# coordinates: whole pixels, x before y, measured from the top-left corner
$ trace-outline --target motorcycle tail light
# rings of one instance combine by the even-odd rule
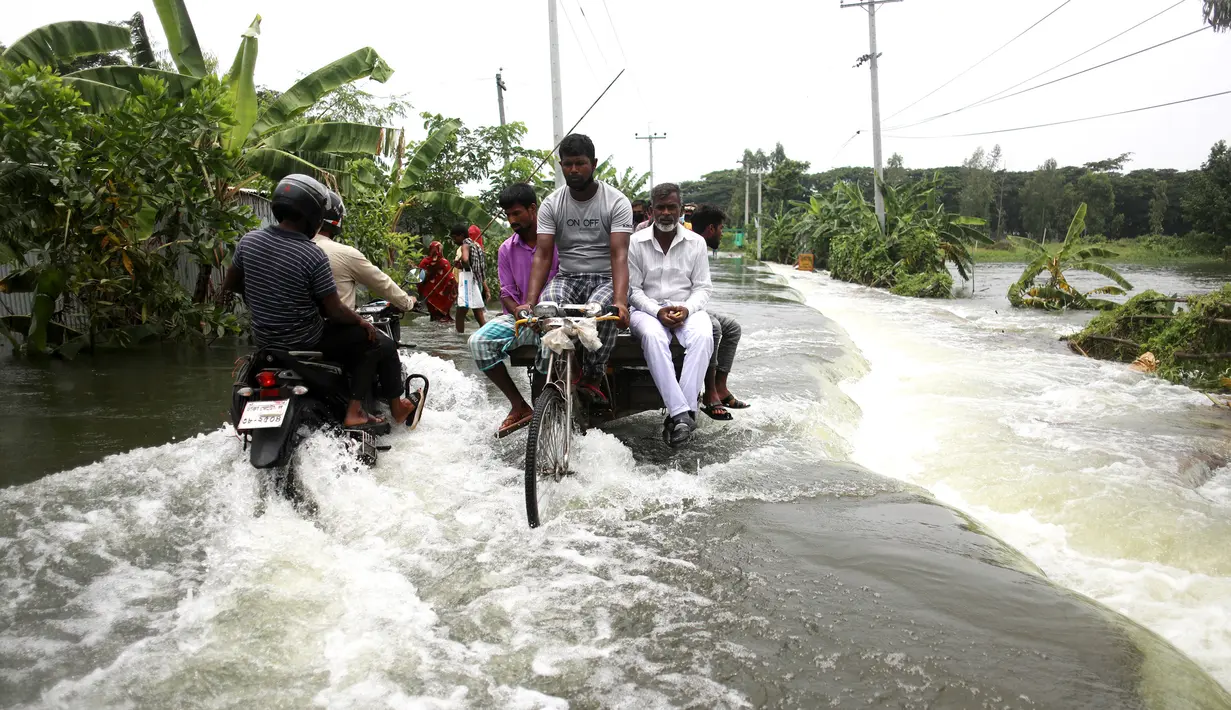
[[[257,380],[259,385],[263,388],[272,388],[276,387],[277,383],[276,377],[274,373],[270,371],[262,371],[257,374]]]

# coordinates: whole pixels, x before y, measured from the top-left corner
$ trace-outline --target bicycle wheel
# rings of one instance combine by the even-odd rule
[[[558,388],[548,384],[535,402],[533,418],[528,431],[525,465],[525,493],[528,524],[532,528],[538,527],[541,521],[540,513],[551,486],[568,474],[568,452],[571,429],[564,398]]]

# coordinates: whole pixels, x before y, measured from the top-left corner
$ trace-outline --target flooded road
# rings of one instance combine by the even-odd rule
[[[28,452],[25,442],[58,434],[36,426],[1,440],[10,486],[0,491],[0,610],[0,702],[7,707],[576,707],[775,707],[1096,708],[1231,707],[1217,681],[1152,632],[1038,574],[1093,595],[1166,636],[1225,683],[1229,681],[1216,630],[1177,594],[1159,601],[1195,635],[1177,638],[1142,610],[1092,589],[1001,520],[1038,507],[1041,489],[1078,518],[1109,495],[1081,456],[1091,440],[1071,440],[1068,478],[1046,444],[1033,451],[973,427],[1022,416],[1028,434],[1033,410],[1001,410],[977,359],[970,363],[967,413],[952,417],[956,384],[923,392],[895,387],[931,382],[943,368],[924,352],[918,381],[870,333],[886,327],[909,348],[943,347],[930,318],[963,331],[969,319],[928,301],[902,306],[811,275],[786,289],[784,276],[726,261],[716,271],[716,308],[740,318],[745,332],[731,387],[754,405],[728,424],[705,421],[692,448],[673,452],[658,443],[658,415],[648,413],[587,434],[574,450],[579,476],[563,485],[564,510],[537,530],[526,529],[519,474],[524,434],[499,442],[489,437],[506,410],[501,397],[474,372],[452,327],[416,322],[403,337],[422,346],[409,365],[431,376],[433,400],[418,431],[396,433],[375,469],[358,469],[327,436],[312,439],[304,477],[322,506],[317,525],[276,504],[258,519],[256,481],[232,432],[176,419],[147,391],[144,408],[113,407],[129,433],[104,434],[102,448],[122,452],[74,469],[89,443],[67,445],[62,467]],[[1138,441],[1167,415],[1173,454],[1219,455],[1227,426],[1184,390],[1128,377],[1112,366],[1073,359],[1083,369],[1070,386],[1100,386],[1137,405],[1117,427],[1111,414],[1076,432],[1123,456],[1150,448]],[[51,382],[98,388],[88,362],[45,368],[5,365],[3,378],[31,399]],[[193,388],[181,403],[223,411],[234,350],[216,347],[197,364],[196,377],[222,384]],[[1024,332],[995,352],[1034,347],[1040,361],[1065,373],[1053,336]],[[1123,535],[1120,546],[1179,545],[1179,535],[1124,525],[1101,533]],[[1205,535],[1175,482],[1162,481],[1154,495]],[[1028,465],[1042,470],[1036,485],[1009,486]],[[1204,497],[1231,487],[1211,468]],[[1227,576],[1212,550],[1206,577]],[[938,503],[928,490],[974,514],[973,518]],[[1068,518],[1041,522],[1067,535]],[[1024,550],[1024,556],[986,532],[985,526]],[[967,351],[989,345],[968,334]],[[165,374],[148,363],[147,380]]]

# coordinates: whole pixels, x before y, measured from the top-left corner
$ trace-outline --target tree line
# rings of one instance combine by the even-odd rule
[[[1218,248],[1231,245],[1231,151],[1224,140],[1212,146],[1208,159],[1199,170],[1149,169],[1128,170],[1131,153],[1077,166],[1060,166],[1051,158],[1032,171],[1006,171],[1001,147],[978,148],[962,165],[923,169],[906,169],[902,155],[892,155],[885,170],[885,183],[897,187],[938,178],[935,189],[946,210],[985,220],[988,235],[1000,240],[1011,233],[1043,242],[1062,236],[1079,204],[1087,204],[1086,231],[1112,240],[1153,235],[1188,235],[1196,231]],[[870,201],[873,181],[871,168],[847,166],[820,172],[809,172],[810,163],[789,158],[780,142],[771,153],[745,151],[739,167],[711,172],[681,185],[688,201],[720,205],[732,216],[731,224],[743,224],[746,174],[750,174],[750,210],[756,212],[757,169],[763,171],[762,197],[766,214],[778,214],[790,209],[792,204],[829,191],[835,184],[856,184]]]

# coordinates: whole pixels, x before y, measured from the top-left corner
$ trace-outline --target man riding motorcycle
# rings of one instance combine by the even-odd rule
[[[325,252],[310,240],[321,228],[330,199],[330,190],[308,175],[292,174],[282,179],[275,188],[270,206],[279,224],[249,232],[239,242],[219,296],[224,299],[231,290],[241,294],[251,314],[252,331],[259,347],[293,351],[320,350],[327,359],[342,363],[351,376],[348,406],[342,424],[348,428],[381,422],[364,411],[362,404],[380,375],[377,395],[388,400],[394,420],[402,424],[415,412],[416,404],[402,396],[404,388],[396,345],[342,302]]]

